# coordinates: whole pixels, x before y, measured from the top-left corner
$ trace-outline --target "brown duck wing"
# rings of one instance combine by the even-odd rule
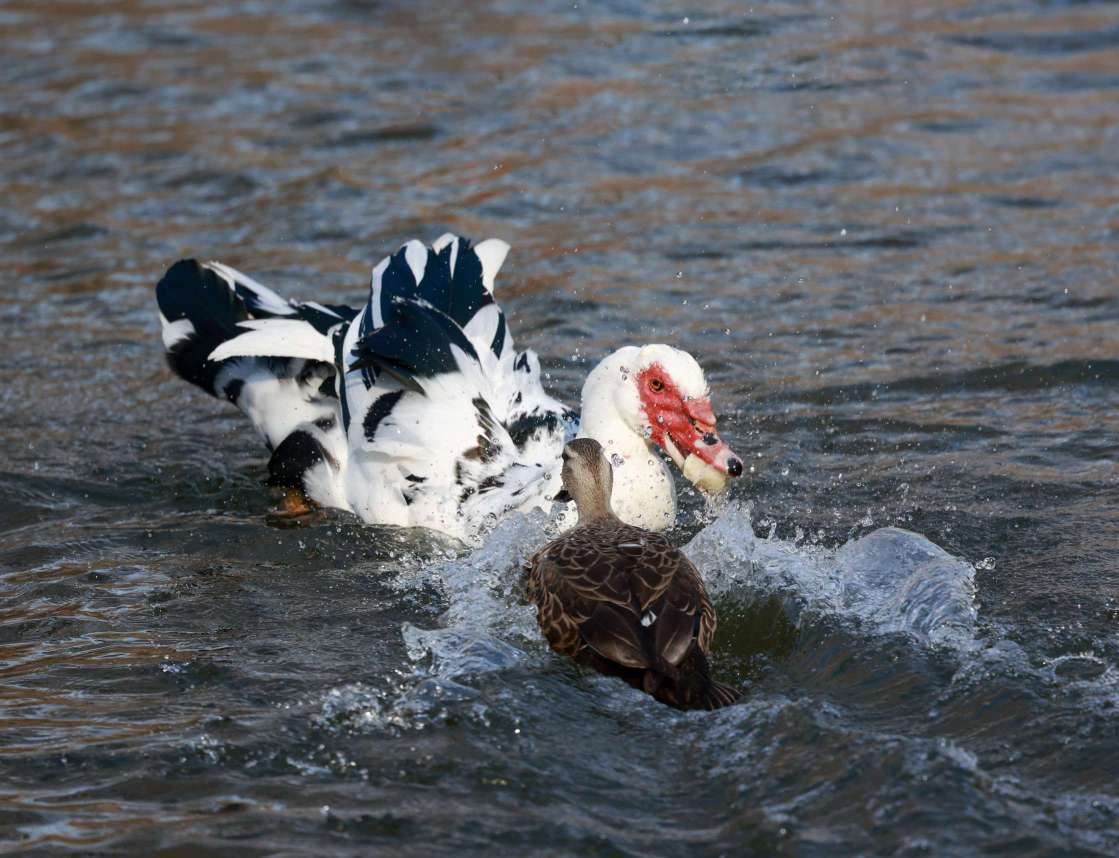
[[[644,606],[644,617],[652,627],[654,649],[659,658],[672,665],[680,665],[695,639],[704,653],[709,650],[715,627],[715,615],[698,572],[686,556],[662,537],[649,538],[637,572],[648,588],[646,592],[649,600]]]
[[[542,569],[538,579],[541,583],[534,596],[540,628],[550,646],[557,651],[573,657],[581,647],[581,638],[579,629],[581,620],[577,613],[573,613],[571,605],[565,602],[563,595],[553,585],[555,576],[546,569]]]
[[[579,596],[596,602],[607,601],[633,611],[636,621],[647,606],[662,596],[671,583],[676,572],[678,559],[684,557],[663,537],[612,519],[594,523],[572,532],[563,543],[561,554],[551,556],[565,571],[565,583]]]
[[[690,610],[685,606],[668,603],[664,605],[654,624],[654,645],[657,653],[663,661],[675,666],[681,662],[698,636],[699,624],[699,617],[696,611]]]
[[[639,633],[639,620],[633,612],[612,604],[604,602],[596,605],[590,616],[579,625],[579,633],[585,643],[603,658],[626,667],[644,669],[653,667],[655,662],[648,653],[648,644]]]
[[[690,609],[695,612],[698,619],[697,638],[700,649],[706,654],[710,652],[716,629],[717,621],[715,612],[699,572],[687,557],[681,552],[677,551],[679,566],[674,578],[680,598],[686,601]]]
[[[553,648],[573,657],[587,645],[602,657],[623,666],[644,668],[649,665],[648,646],[640,632],[640,599],[632,592],[629,570],[633,559],[614,549],[619,542],[625,543],[614,530],[626,527],[619,522],[602,522],[593,527],[580,527],[552,542],[533,557],[528,570],[528,595],[536,605],[541,629]]]
[[[612,519],[576,529],[547,546],[532,559],[529,575],[530,596],[537,605],[541,627],[550,644],[559,651],[574,656],[584,643],[607,660],[627,667],[640,668],[679,664],[697,636],[705,652],[714,631],[714,615],[698,574],[687,558],[662,536],[629,526]]]
[[[618,537],[627,537],[619,543],[619,553],[626,557],[632,594],[637,597],[641,607],[641,617],[651,625],[653,649],[660,658],[675,666],[684,658],[693,640],[698,640],[700,649],[708,653],[715,635],[715,613],[697,569],[681,550],[660,535],[623,525]]]

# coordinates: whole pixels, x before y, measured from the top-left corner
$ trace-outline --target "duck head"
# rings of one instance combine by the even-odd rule
[[[608,357],[591,373],[584,388],[584,410],[593,420],[597,412],[612,410],[618,419],[649,444],[659,447],[690,481],[709,491],[725,482],[725,477],[739,477],[743,471],[743,462],[719,436],[709,388],[702,369],[690,354],[666,345],[655,344],[642,347],[624,347]]]

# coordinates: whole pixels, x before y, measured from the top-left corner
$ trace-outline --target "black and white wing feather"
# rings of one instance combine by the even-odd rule
[[[369,303],[350,327],[343,342],[340,360],[344,361],[343,412],[351,453],[351,477],[372,490],[359,499],[351,486],[351,501],[359,514],[467,534],[475,532],[487,516],[546,505],[548,485],[559,477],[556,465],[565,439],[574,433],[574,415],[542,391],[538,362],[532,352],[516,353],[506,320],[493,295],[494,279],[508,246],[492,239],[473,247],[466,239],[446,235],[429,247],[411,241],[373,270]]]
[[[215,396],[228,399],[247,415],[271,452],[269,483],[302,490],[324,506],[344,505],[341,476],[346,451],[332,358],[314,346],[327,331],[347,324],[358,312],[348,307],[288,301],[235,269],[217,262],[183,260],[173,265],[155,287],[168,363],[179,376]],[[280,340],[267,348],[245,336]]]
[[[287,300],[225,264],[184,261],[172,266],[157,288],[168,361],[179,375],[214,395],[228,398],[245,412],[273,452],[269,481],[304,489],[314,501],[352,510],[369,522],[429,527],[461,535],[474,535],[487,519],[514,510],[547,507],[559,488],[559,459],[563,445],[577,432],[577,416],[543,391],[539,360],[532,351],[516,352],[505,316],[494,297],[494,281],[509,247],[495,238],[473,245],[469,240],[448,233],[428,246],[412,240],[373,269],[368,301],[359,311],[341,306]]]

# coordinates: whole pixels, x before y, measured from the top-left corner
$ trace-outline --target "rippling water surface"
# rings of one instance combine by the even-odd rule
[[[0,438],[0,848],[183,854],[506,854],[1117,855],[1119,844],[1119,7],[1104,2],[560,3],[253,2],[8,0],[0,4],[0,275]],[[161,360],[152,284],[180,256],[219,257],[291,296],[358,302],[371,265],[406,239],[448,231],[506,238],[514,247],[498,287],[520,343],[540,351],[556,391],[573,401],[592,362],[619,344],[666,339],[692,351],[708,369],[727,436],[754,466],[717,517],[689,497],[677,534],[710,581],[721,619],[714,663],[721,678],[748,686],[743,704],[717,713],[679,714],[551,656],[513,589],[518,560],[546,538],[541,520],[509,520],[477,552],[333,515],[301,529],[274,526],[263,480],[265,456],[238,413],[174,379]]]

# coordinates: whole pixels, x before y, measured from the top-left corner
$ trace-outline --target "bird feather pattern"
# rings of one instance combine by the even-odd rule
[[[539,550],[525,565],[526,596],[536,605],[541,629],[551,648],[608,675],[619,677],[668,704],[682,708],[715,708],[737,700],[737,692],[709,679],[707,659],[716,629],[716,616],[697,570],[664,536],[623,523],[611,514],[580,525]]]
[[[495,279],[509,246],[496,238],[476,244],[448,233],[429,246],[411,240],[372,269],[367,301],[361,309],[286,299],[228,265],[185,260],[171,267],[157,287],[167,358],[178,374],[215,395],[227,397],[245,412],[273,452],[269,482],[304,489],[312,501],[352,510],[370,521],[406,525],[423,525],[463,535],[475,532],[481,523],[511,510],[546,507],[557,488],[556,458],[578,427],[576,415],[544,392],[538,359],[531,351],[517,352],[504,315],[494,297]]]

